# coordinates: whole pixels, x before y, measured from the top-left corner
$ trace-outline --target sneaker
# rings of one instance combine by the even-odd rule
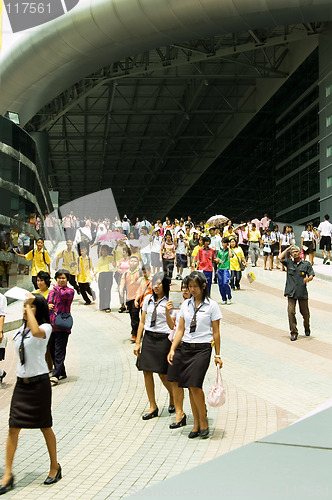
[[[327,260],[327,259],[326,255],[323,259],[323,264],[325,264]]]
[[[0,384],[2,384],[3,379],[6,375],[6,373],[4,370],[3,373],[0,377]]]
[[[53,376],[50,379],[51,385],[54,386],[58,385],[59,381],[59,379],[57,377]]]
[[[228,299],[226,303],[229,305],[233,303],[232,302],[231,299]]]
[[[220,304],[225,305],[227,304],[227,299],[226,301],[222,301],[222,303]]]
[[[327,260],[326,265],[330,265],[330,260]]]

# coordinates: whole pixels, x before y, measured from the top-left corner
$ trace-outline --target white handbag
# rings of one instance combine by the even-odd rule
[[[219,365],[217,367],[217,374],[216,379],[212,385],[209,391],[207,398],[207,400],[210,406],[215,407],[219,407],[225,404],[226,398],[226,391],[222,381],[221,372]]]

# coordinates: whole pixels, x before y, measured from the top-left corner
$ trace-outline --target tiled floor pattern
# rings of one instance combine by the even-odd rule
[[[117,292],[113,292],[113,306],[111,315],[99,312],[95,305],[85,307],[77,298],[73,307],[74,327],[69,344],[66,366],[69,378],[53,390],[53,408],[54,428],[58,442],[59,460],[63,468],[64,476],[60,482],[49,488],[41,485],[48,472],[47,452],[40,430],[27,430],[22,432],[15,460],[16,488],[5,498],[30,499],[116,499],[137,492],[144,494],[142,489],[252,441],[285,427],[332,396],[332,315],[331,311],[332,284],[315,279],[309,286],[311,300],[312,336],[308,339],[300,334],[298,342],[290,342],[286,314],[286,300],[283,296],[285,274],[280,271],[264,272],[262,268],[255,268],[257,279],[251,286],[244,276],[241,290],[234,292],[233,305],[221,306],[224,316],[221,327],[223,342],[222,350],[224,362],[223,376],[227,391],[227,403],[221,408],[209,408],[209,424],[213,434],[207,441],[187,439],[192,421],[187,393],[185,399],[185,408],[189,422],[186,427],[171,432],[168,427],[173,420],[167,411],[168,402],[165,391],[156,376],[156,393],[161,416],[148,422],[142,421],[141,415],[148,409],[142,374],[137,371],[129,337],[129,314],[117,314]],[[0,463],[4,464],[9,402],[15,378],[15,355],[10,342],[4,366],[8,374],[0,391]],[[205,381],[206,390],[212,382],[215,372],[212,363]],[[214,284],[212,296],[220,302],[218,288]]]

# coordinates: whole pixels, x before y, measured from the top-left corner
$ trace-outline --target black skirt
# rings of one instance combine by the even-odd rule
[[[9,420],[9,428],[47,428],[52,427],[51,400],[51,387],[49,378],[47,374],[47,377],[41,381],[30,383],[25,383],[18,379],[15,386],[11,402]]]
[[[179,387],[195,387],[202,388],[204,378],[210,363],[211,353],[212,350],[211,343],[191,344],[183,342],[181,345],[181,356],[180,354],[181,364],[179,374]]]
[[[141,353],[139,359],[138,370],[163,374],[167,374],[168,367],[167,356],[171,347],[171,343],[168,338],[168,334],[162,333],[156,333],[148,331],[145,331],[142,344]]]
[[[168,368],[167,376],[167,380],[171,382],[178,382],[179,380],[179,375],[181,368],[181,345],[180,345],[176,348],[175,353],[173,359],[172,365],[169,365]]]

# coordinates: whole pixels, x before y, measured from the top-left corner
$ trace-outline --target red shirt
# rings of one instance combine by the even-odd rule
[[[199,249],[197,255],[197,259],[199,262],[199,270],[206,271],[213,271],[213,264],[215,253],[214,255],[214,250],[210,249],[211,248],[205,249],[204,247]]]

